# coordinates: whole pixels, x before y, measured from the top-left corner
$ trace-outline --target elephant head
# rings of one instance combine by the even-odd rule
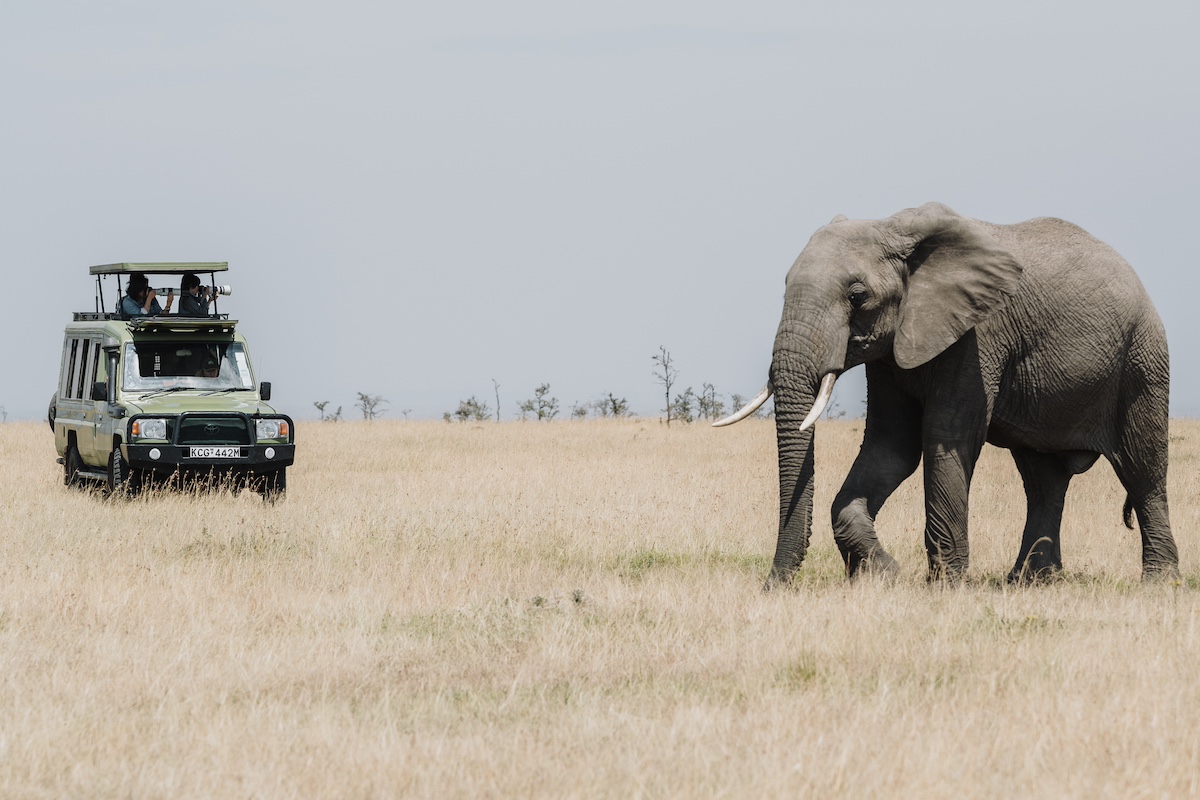
[[[924,366],[1002,306],[1017,287],[1023,270],[1014,257],[1001,248],[983,224],[956,214],[944,205],[932,203],[880,220],[850,220],[840,216],[814,234],[787,274],[783,314],[776,336],[767,388],[742,410],[716,425],[730,424],[750,414],[773,393],[775,398],[780,494],[778,542],[769,583],[788,580],[803,561],[811,532],[814,469],[812,425],[827,405],[837,376],[853,366],[872,361],[889,361],[903,371]]]

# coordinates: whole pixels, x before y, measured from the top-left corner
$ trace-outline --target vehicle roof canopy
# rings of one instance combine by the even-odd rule
[[[170,274],[198,273],[203,272],[208,273],[223,272],[228,270],[228,262],[123,262],[111,264],[91,266],[88,271],[93,275],[116,275],[137,273]]]

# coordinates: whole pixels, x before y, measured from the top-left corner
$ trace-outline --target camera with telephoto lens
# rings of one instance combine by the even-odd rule
[[[232,287],[229,285],[221,285],[203,286],[199,287],[201,294],[207,293],[210,296],[228,296],[232,294]],[[165,296],[172,292],[180,294],[180,290],[171,287],[153,288],[157,295]]]

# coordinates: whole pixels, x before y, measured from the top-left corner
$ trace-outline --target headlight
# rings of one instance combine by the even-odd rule
[[[131,434],[133,438],[148,439],[154,439],[165,440],[167,437],[167,421],[164,419],[141,419],[133,422],[131,428]]]
[[[256,421],[256,436],[258,440],[277,439],[288,439],[289,431],[288,423],[283,420],[273,419],[260,419]]]

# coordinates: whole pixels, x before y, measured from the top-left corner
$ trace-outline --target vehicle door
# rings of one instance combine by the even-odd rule
[[[61,436],[61,445],[64,451],[73,437],[82,455],[84,447],[92,447],[91,437],[87,436],[84,427],[84,411],[80,391],[84,372],[82,354],[85,338],[69,332],[64,341],[63,363],[60,373],[60,382],[56,404],[56,436]]]
[[[77,431],[77,443],[81,457],[85,463],[94,466],[102,466],[106,460],[97,455],[96,440],[97,426],[104,404],[92,399],[92,386],[95,380],[101,354],[99,337],[86,336],[81,338],[78,355],[80,364],[77,368],[78,378],[74,385],[72,398],[78,403],[79,419]]]
[[[120,373],[120,349],[114,345],[108,345],[102,350],[96,367],[97,373],[96,382],[106,382],[107,397],[102,401],[97,401],[97,420],[95,436],[95,452],[106,466],[112,449],[114,438],[119,430],[123,430],[123,423],[119,421],[124,415],[124,411],[116,402],[118,391],[117,380]]]
[[[86,462],[95,466],[103,467],[107,465],[110,437],[105,432],[108,415],[108,395],[106,390],[101,399],[94,399],[93,394],[94,383],[106,383],[107,365],[101,346],[101,339],[97,336],[89,339],[86,354],[86,370],[83,383],[84,423],[86,431],[81,431],[81,439],[87,436],[86,452],[85,445],[81,444],[81,453]]]

